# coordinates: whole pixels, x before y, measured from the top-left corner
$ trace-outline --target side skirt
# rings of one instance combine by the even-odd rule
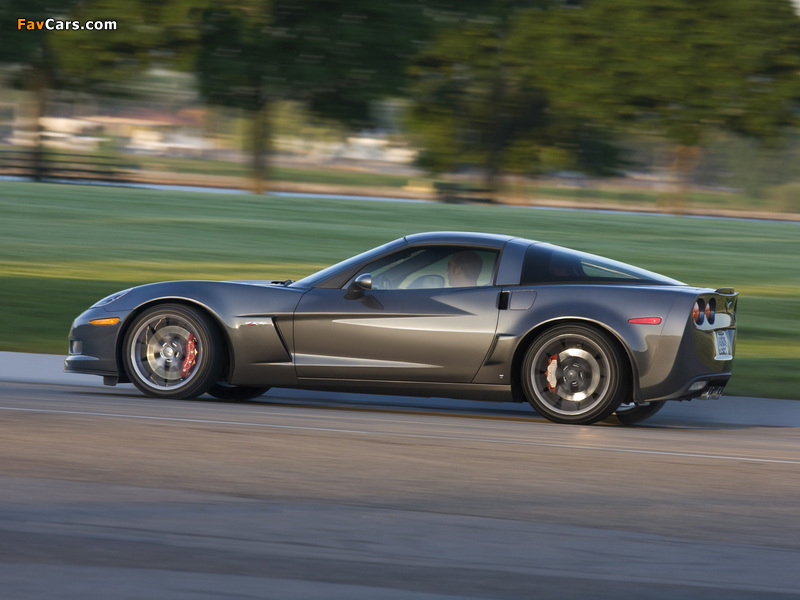
[[[317,379],[299,378],[297,388],[341,392],[423,397],[436,397],[495,402],[509,402],[518,401],[513,398],[511,385],[470,384],[435,383],[425,382],[344,380],[336,379]]]

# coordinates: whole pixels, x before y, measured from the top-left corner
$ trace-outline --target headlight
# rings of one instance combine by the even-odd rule
[[[91,306],[91,308],[95,308],[107,305],[117,300],[122,297],[129,292],[131,288],[130,288],[112,294],[100,300]]]

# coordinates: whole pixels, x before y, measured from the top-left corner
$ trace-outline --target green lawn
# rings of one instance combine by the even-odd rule
[[[732,393],[800,399],[797,369],[800,364],[800,323],[797,298],[800,292],[800,224],[789,223],[531,209],[519,207],[329,200],[236,194],[158,191],[109,187],[2,182],[0,192],[0,350],[64,353],[71,320],[95,300],[117,289],[148,281],[189,278],[297,278],[348,256],[407,233],[437,229],[507,233],[553,242],[625,261],[695,284],[712,287],[732,285],[740,292],[739,337],[735,374],[729,389]]]

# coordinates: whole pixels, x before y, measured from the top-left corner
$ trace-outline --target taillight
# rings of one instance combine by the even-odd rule
[[[706,304],[704,300],[698,299],[695,303],[692,310],[692,318],[695,323],[699,325],[703,324],[706,312]]]
[[[711,298],[705,307],[704,313],[706,321],[713,326],[715,319],[715,315],[716,303],[715,299]]]

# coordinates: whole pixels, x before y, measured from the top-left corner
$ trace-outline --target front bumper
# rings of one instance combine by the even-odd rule
[[[65,361],[64,371],[70,373],[92,374],[104,377],[104,382],[112,384],[124,380],[124,375],[121,371],[117,355],[118,341],[123,325],[123,319],[112,325],[95,325],[90,322],[95,319],[108,318],[110,313],[101,309],[89,309],[76,318],[72,325],[69,337],[69,354]]]

